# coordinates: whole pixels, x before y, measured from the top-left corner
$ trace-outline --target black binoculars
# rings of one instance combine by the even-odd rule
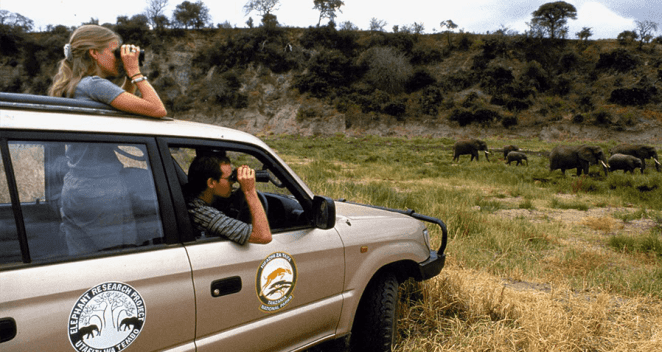
[[[255,170],[255,176],[256,182],[269,182],[270,179],[270,175],[268,170]],[[237,170],[235,167],[232,172],[230,176],[228,177],[228,181],[233,182],[237,182]]]
[[[144,61],[145,53],[145,51],[144,50],[140,50],[139,57],[139,66],[142,66]],[[116,48],[114,51],[114,54],[117,59],[121,59],[121,50],[120,48]]]

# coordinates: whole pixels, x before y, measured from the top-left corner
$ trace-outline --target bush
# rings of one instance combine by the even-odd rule
[[[502,126],[506,128],[508,128],[510,127],[518,124],[518,120],[516,116],[507,116],[509,117],[504,117],[501,122]]]
[[[472,112],[466,109],[454,109],[449,118],[452,121],[458,122],[461,126],[465,126],[472,123],[487,123],[491,122],[495,120],[500,120],[501,116],[497,112],[487,109],[480,109],[475,112]]]
[[[369,67],[364,78],[378,89],[393,94],[398,94],[405,90],[405,86],[412,76],[414,70],[405,55],[390,47],[372,47],[362,54],[358,61],[359,65]]]
[[[597,64],[596,65],[596,69],[607,70],[614,70],[620,72],[627,72],[637,67],[639,63],[639,58],[631,54],[625,49],[619,49],[621,48],[615,50],[610,53],[605,53],[601,54]]]
[[[324,97],[334,90],[343,87],[348,86],[361,74],[361,69],[339,51],[335,50],[323,51],[313,57],[308,64],[308,70],[303,73],[295,77],[294,86],[301,92],[310,92],[313,96],[320,97]]]
[[[536,61],[531,61],[526,64],[521,79],[529,86],[534,87],[538,92],[543,92],[549,89],[550,85],[547,71],[544,70],[541,64]]]
[[[413,92],[418,91],[428,86],[436,83],[436,79],[424,68],[418,68],[414,73],[409,80],[405,84],[406,91],[409,93]]]
[[[406,110],[406,106],[405,101],[400,100],[400,101],[391,102],[387,103],[383,110],[386,114],[393,116],[399,121],[403,121],[405,119],[401,118],[405,115]]]
[[[572,120],[573,123],[580,124],[584,121],[584,116],[582,114],[578,114],[574,116]]]
[[[438,87],[434,86],[427,86],[424,90],[419,100],[423,113],[428,115],[435,116],[438,114],[439,107],[443,101],[443,97],[441,91]]]
[[[639,88],[620,88],[612,91],[610,96],[609,101],[623,106],[640,106],[645,105],[649,103],[651,99],[651,95],[649,91],[645,89]]]
[[[514,81],[514,77],[511,70],[505,68],[500,66],[490,67],[484,71],[481,80],[481,86],[486,88],[491,91],[495,91],[504,86],[508,85]]]

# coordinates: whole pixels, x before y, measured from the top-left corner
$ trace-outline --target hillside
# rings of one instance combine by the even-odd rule
[[[657,144],[662,142],[662,96],[658,88],[662,77],[661,44],[620,43],[614,40],[598,41],[552,40],[520,36],[461,34],[430,34],[337,31],[333,26],[307,29],[272,27],[249,29],[180,30],[129,32],[114,28],[129,42],[140,44],[148,51],[143,68],[166,104],[171,117],[229,126],[257,134],[279,134],[326,135],[334,133],[445,137],[476,136],[491,138],[540,138],[545,140],[580,139],[635,141]],[[16,50],[4,44],[0,66],[0,88],[5,91],[45,94],[63,46],[71,32],[59,26],[53,32],[28,34],[14,39]]]

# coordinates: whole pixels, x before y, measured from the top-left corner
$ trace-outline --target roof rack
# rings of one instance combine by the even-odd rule
[[[52,111],[108,115],[118,115],[127,114],[106,104],[98,102],[78,99],[57,97],[38,95],[0,92],[0,108],[7,108]]]

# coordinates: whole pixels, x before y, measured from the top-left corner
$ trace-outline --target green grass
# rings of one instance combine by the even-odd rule
[[[486,350],[502,351],[527,350],[655,350],[662,347],[652,332],[662,328],[654,322],[662,312],[662,217],[659,210],[662,205],[662,175],[650,168],[642,175],[603,174],[600,167],[592,165],[589,177],[548,171],[549,161],[543,155],[557,145],[535,140],[487,141],[489,147],[516,144],[529,152],[529,166],[507,166],[498,152],[492,153],[490,161],[471,162],[463,155],[457,163],[452,161],[452,139],[416,138],[410,139],[371,137],[354,138],[339,135],[332,137],[276,136],[266,140],[305,181],[315,193],[356,202],[402,209],[408,208],[442,219],[448,226],[447,264],[441,275],[424,283],[403,285],[397,351]],[[613,207],[624,208],[610,218],[592,218],[588,225],[554,220],[549,212],[570,212]],[[617,222],[629,223],[640,219],[654,220],[657,225],[653,230],[634,235],[618,229]],[[440,245],[440,229],[430,225],[430,233],[434,246]],[[532,291],[505,290],[508,283],[521,283]],[[632,326],[631,321],[652,322],[641,326]],[[617,143],[599,143],[606,150]],[[508,212],[516,212],[514,216],[503,216]]]

